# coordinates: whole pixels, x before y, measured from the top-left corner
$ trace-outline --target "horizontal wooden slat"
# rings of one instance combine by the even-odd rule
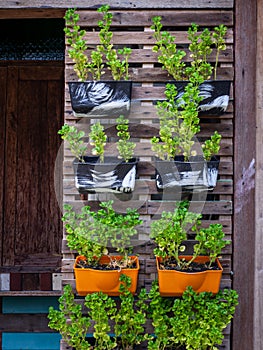
[[[24,296],[32,297],[37,296],[45,296],[47,297],[52,296],[52,297],[61,295],[61,292],[59,291],[45,291],[33,290],[31,291],[0,291],[0,297],[5,296],[17,296],[15,297]]]
[[[134,82],[139,83],[145,82],[150,83],[158,82],[156,83],[163,82],[167,82],[167,79],[171,81],[172,77],[167,75],[169,74],[160,68],[154,68],[156,69],[148,68],[129,68],[130,79]],[[152,94],[151,88],[150,90],[149,86],[145,92],[143,88],[138,90],[134,86],[132,95],[132,99],[146,100],[149,101],[159,99],[163,97],[162,93],[156,95]],[[224,68],[218,68],[217,75],[218,80],[233,80],[233,68],[228,68],[222,67]],[[78,79],[74,71],[72,70],[70,71],[66,71],[66,77],[68,81],[77,81]],[[111,77],[108,73],[104,75],[105,79],[111,79]],[[164,89],[159,90],[164,92]]]
[[[146,201],[140,200],[130,200],[128,206],[123,201],[122,208],[125,213],[127,207],[133,208],[137,208],[140,214],[159,215],[163,211],[173,211],[175,207],[175,201],[168,200],[162,201],[156,201],[150,200]],[[199,212],[205,215],[206,214],[208,215],[213,213],[215,215],[232,215],[232,202],[228,200],[229,201],[221,201],[201,201],[199,202],[195,201],[191,201],[190,211],[194,211]],[[93,210],[97,210],[99,207],[99,202],[91,200],[87,201],[82,201],[78,202],[74,201],[65,201],[66,204],[72,205],[75,210],[80,210],[83,205],[89,205]],[[120,206],[119,202],[115,205]],[[119,206],[118,210],[122,209]]]
[[[130,64],[135,63],[156,63],[158,58],[158,54],[154,52],[150,49],[133,49],[130,57],[129,58],[129,62]],[[233,62],[233,51],[230,47],[228,49],[220,53],[219,60],[219,62]],[[65,58],[65,59],[66,66],[69,70],[72,64],[73,66],[73,61],[67,54]],[[215,49],[212,54],[208,57],[210,62],[215,62],[216,58],[216,54]],[[191,59],[188,50],[185,50],[187,54],[184,58],[185,63],[186,62],[190,62]],[[90,54],[91,50],[89,50],[85,53],[88,55]]]
[[[65,14],[65,10],[63,9],[54,9],[48,8],[50,9],[43,8],[27,9],[29,8],[21,9],[22,8],[17,9],[5,7],[8,9],[2,9],[4,8],[1,3],[0,14],[0,19],[28,19],[43,18],[47,19],[48,18],[63,18]]]
[[[155,39],[152,32],[144,31],[130,31],[126,32],[125,31],[121,32],[113,32],[112,42],[113,44],[126,45],[124,46],[131,45],[151,45],[155,44]],[[84,37],[88,45],[96,45],[100,43],[100,38],[99,40],[98,32],[91,31],[86,33]],[[173,31],[169,32],[175,37],[178,44],[189,44],[189,42],[186,31]],[[233,31],[230,29],[228,29],[225,40],[227,44],[233,43]]]
[[[137,143],[134,152],[135,156],[155,156],[154,152],[151,149],[151,145],[150,140],[145,140],[148,142],[141,142]],[[219,152],[218,155],[231,156],[233,152],[231,139],[222,139],[221,143],[221,147]],[[114,143],[107,143],[105,147],[105,155],[117,155],[116,144]],[[68,157],[72,156],[71,152],[67,147],[65,150],[65,157],[70,156]],[[88,145],[87,150],[87,154],[91,154],[91,147],[92,146]]]
[[[156,111],[156,107],[153,105],[142,105],[140,101],[131,101],[131,109],[130,113],[128,117],[130,121],[138,122],[141,120],[146,120],[150,122],[157,118]],[[65,118],[68,122],[75,121],[82,123],[87,123],[89,121],[85,118],[78,118],[74,116],[69,98],[68,92],[66,92],[66,96],[67,100],[65,102]],[[233,119],[233,101],[230,100],[229,105],[226,112],[219,116],[213,117],[209,117],[213,120],[215,118],[219,120],[229,119]],[[200,116],[200,120],[204,119],[206,116]]]
[[[233,0],[219,0],[216,2],[211,2],[211,0],[190,0],[186,2],[183,0],[178,0],[175,4],[169,0],[156,0],[152,2],[146,2],[142,0],[136,0],[124,1],[120,2],[119,0],[108,0],[107,3],[113,8],[129,8],[138,9],[151,8],[149,9],[158,8],[162,9],[165,8],[198,8],[196,9],[205,8],[215,8],[219,9],[228,8],[233,8]],[[86,0],[67,0],[67,3],[63,0],[16,0],[18,1],[10,0],[5,0],[1,7],[5,9],[8,8],[14,8],[18,9],[23,8],[39,8],[43,7],[47,9],[50,8],[65,8],[69,7],[78,8],[88,8],[93,9],[101,6],[97,0],[88,0],[88,4]]]
[[[233,14],[229,11],[219,11],[214,9],[213,11],[204,10],[200,9],[197,19],[196,11],[190,10],[186,11],[182,10],[178,11],[174,10],[165,10],[164,7],[160,15],[160,11],[152,10],[139,11],[133,10],[121,11],[109,10],[113,14],[112,27],[129,27],[144,26],[148,27],[152,25],[151,19],[155,16],[161,15],[163,25],[166,26],[189,26],[189,24],[194,23],[204,26],[211,26],[213,27],[219,24],[224,24],[228,26],[233,26]],[[92,27],[97,26],[97,22],[101,19],[101,15],[96,12],[92,13],[89,11],[81,10],[83,11],[77,11],[80,15],[79,25],[85,27]]]
[[[135,184],[135,188],[133,194],[134,197],[137,194],[147,195],[150,194],[157,194],[158,192],[156,186],[155,180],[142,179],[138,179]],[[229,195],[233,194],[233,190],[232,181],[230,180],[218,180],[217,185],[213,191],[208,191],[208,193],[216,194],[220,194]],[[64,189],[64,193],[67,195],[74,194],[74,195],[78,194],[77,190],[75,187],[75,183],[73,179],[71,180],[65,180],[63,181]]]
[[[46,314],[0,314],[1,332],[39,332],[52,333],[55,332],[48,327],[49,321]]]

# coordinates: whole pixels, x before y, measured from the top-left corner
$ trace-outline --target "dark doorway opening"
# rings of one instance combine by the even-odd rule
[[[54,183],[54,168],[61,141],[57,133],[63,123],[64,107],[64,19],[11,19],[9,20],[0,20],[0,137],[3,142],[0,151],[0,175],[1,182],[0,201],[1,205],[0,220],[0,272],[22,272],[27,273],[58,272],[61,258],[62,227],[61,220],[61,206],[59,205]],[[31,289],[39,289],[36,283]],[[59,165],[62,173],[62,164]]]

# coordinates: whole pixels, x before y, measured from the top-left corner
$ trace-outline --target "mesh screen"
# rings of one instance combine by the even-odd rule
[[[4,20],[0,21],[0,60],[64,60],[64,50],[65,46],[64,41],[64,30],[63,32],[64,22],[60,20],[48,19],[39,19],[37,20]]]

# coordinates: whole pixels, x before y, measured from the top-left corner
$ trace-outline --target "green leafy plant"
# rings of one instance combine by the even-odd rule
[[[70,149],[72,153],[80,162],[84,162],[83,158],[87,151],[87,144],[84,143],[83,139],[85,136],[85,131],[79,131],[76,126],[72,125],[65,124],[58,132],[62,139],[68,142]],[[130,140],[129,125],[128,127],[129,121],[121,115],[117,120],[116,128],[119,139],[117,143],[117,149],[119,153],[119,157],[123,159],[126,163],[132,158],[136,144]],[[105,162],[104,161],[105,149],[107,138],[103,125],[99,121],[92,125],[89,135],[89,143],[92,147],[91,151],[93,155],[98,155],[101,163]]]
[[[154,136],[151,140],[152,150],[161,160],[174,160],[175,156],[179,155],[183,155],[185,161],[189,161],[190,157],[198,155],[194,147],[197,141],[196,136],[200,131],[200,120],[198,116],[198,104],[202,99],[199,94],[198,87],[191,83],[186,86],[183,96],[180,99],[179,104],[177,100],[176,102],[177,90],[174,84],[167,84],[165,91],[166,100],[160,101],[157,102],[157,114],[160,121],[159,136]],[[214,154],[215,155],[220,151],[220,143],[222,136],[216,131],[212,136],[201,145],[204,159],[208,162]]]
[[[106,350],[115,349],[130,350],[150,337],[145,331],[144,327],[147,319],[147,300],[148,296],[144,288],[142,289],[136,298],[132,294],[128,289],[131,284],[131,279],[125,275],[120,275],[120,305],[116,300],[101,292],[86,295],[84,304],[86,309],[82,310],[81,304],[74,300],[74,294],[70,285],[65,285],[63,294],[59,299],[59,311],[50,306],[48,317],[50,321],[48,326],[52,329],[59,331],[63,339],[77,350],[84,350],[88,349],[99,350]],[[95,343],[93,346],[85,339],[87,333],[92,333]],[[110,334],[114,331],[114,335]]]
[[[131,238],[137,234],[136,226],[141,224],[142,220],[139,219],[139,215],[136,209],[127,208],[126,213],[125,214],[117,213],[113,208],[113,201],[109,201],[107,202],[101,202],[99,210],[95,212],[91,211],[89,206],[83,207],[81,213],[76,213],[71,205],[65,205],[62,220],[64,222],[67,233],[67,239],[69,247],[74,250],[77,250],[79,254],[85,256],[88,264],[97,265],[100,258],[108,253],[107,247],[114,247],[119,254],[123,255],[123,260],[119,262],[112,261],[112,264],[116,264],[123,268],[132,264],[132,259],[128,256],[132,249],[131,244]]]
[[[64,124],[62,127],[58,132],[62,139],[68,142],[70,149],[72,153],[80,162],[84,162],[83,158],[87,150],[87,145],[84,143],[83,138],[85,136],[85,132],[84,131],[80,131],[73,125]]]
[[[119,154],[120,158],[124,159],[125,162],[128,162],[133,156],[136,145],[135,143],[130,141],[129,124],[129,120],[123,117],[125,116],[121,115],[116,121],[117,123],[116,127],[117,131],[117,135],[119,139],[117,143],[117,147]]]
[[[199,32],[199,27],[195,24],[191,25],[188,30],[188,39],[190,42],[189,46],[191,62],[187,65],[183,60],[186,55],[185,51],[177,48],[174,36],[167,31],[163,31],[161,21],[162,19],[159,15],[152,18],[153,25],[151,27],[154,31],[154,37],[156,41],[154,46],[153,51],[158,53],[158,62],[162,64],[162,68],[166,70],[175,80],[187,80],[199,82],[199,84],[211,77],[213,70],[214,72],[214,80],[216,78],[219,56],[220,52],[226,49],[225,38],[227,31],[227,27],[223,25],[218,26],[211,30],[206,28]],[[216,61],[214,67],[208,60],[211,56],[213,47],[216,47]]]
[[[143,288],[135,299],[134,295],[128,289],[131,285],[131,279],[124,274],[120,276],[121,285],[120,286],[120,298],[121,302],[117,313],[113,318],[115,323],[114,328],[115,336],[120,339],[121,349],[129,350],[134,349],[135,346],[151,338],[145,331],[144,327],[146,323],[147,317],[147,312],[148,306],[147,304],[148,296],[145,289]]]
[[[172,300],[169,298],[165,298],[161,297],[159,292],[158,285],[157,281],[153,281],[151,289],[149,293],[150,304],[149,305],[149,319],[151,319],[152,324],[154,332],[154,337],[151,339],[149,339],[148,346],[148,350],[159,350],[168,349],[174,344],[172,331],[170,321],[170,315],[172,308]]]
[[[218,294],[214,295],[208,292],[197,293],[189,286],[183,294],[181,298],[173,298],[175,299],[161,297],[158,289],[158,285],[155,280],[149,293],[150,304],[149,307],[149,318],[151,319],[154,330],[155,337],[148,342],[148,350],[161,350],[171,348],[185,348],[189,350],[194,350],[198,349],[203,350],[211,349],[216,350],[218,345],[221,345],[224,337],[223,331],[232,320],[238,301],[238,295],[236,291],[231,289],[220,290]]]
[[[89,141],[91,146],[93,146],[92,150],[92,154],[95,155],[99,156],[100,162],[102,163],[104,162],[104,158],[105,148],[107,137],[105,133],[103,125],[100,124],[100,122],[97,122],[91,126],[91,130],[89,136]]]
[[[224,239],[225,236],[221,224],[212,224],[207,228],[201,228],[201,214],[195,213],[189,211],[189,201],[181,201],[177,206],[173,212],[169,212],[163,211],[160,219],[153,221],[151,225],[151,232],[150,237],[153,239],[157,246],[154,250],[155,255],[163,258],[164,263],[169,263],[169,261],[174,260],[179,270],[183,270],[188,269],[197,256],[202,255],[209,255],[209,262],[207,265],[207,269],[211,268],[212,264],[221,253],[222,249],[231,242]],[[194,246],[194,251],[191,259],[187,261],[184,259],[180,259],[181,253],[186,249],[184,244],[187,239],[189,231],[195,234],[195,239],[197,242]]]
[[[64,292],[59,299],[59,310],[56,310],[52,307],[49,308],[48,318],[49,320],[49,327],[59,332],[64,340],[68,343],[68,345],[73,347],[77,350],[84,350],[93,349],[89,343],[85,338],[88,331],[91,325],[91,319],[88,315],[83,317],[81,305],[76,303],[74,299],[74,294],[70,285],[66,285],[64,288]]]
[[[117,311],[116,304],[112,298],[101,292],[89,294],[85,297],[85,306],[87,307],[90,317],[94,323],[94,328],[93,335],[95,342],[94,349],[101,349],[110,350],[116,348],[117,343],[116,343],[115,339],[110,336],[111,327],[109,321],[113,318]]]
[[[69,55],[73,60],[74,64],[74,69],[80,81],[85,81],[91,76],[92,80],[100,80],[107,68],[110,71],[114,80],[129,79],[129,72],[128,70],[129,64],[128,60],[132,51],[129,47],[124,47],[117,50],[112,43],[112,38],[113,34],[110,30],[113,15],[109,11],[109,5],[101,5],[97,11],[102,14],[102,19],[98,21],[100,45],[99,43],[95,49],[91,51],[90,55],[87,54],[88,45],[85,40],[86,31],[81,29],[79,25],[79,14],[76,13],[76,9],[67,9],[65,16],[66,26],[64,30],[66,35],[67,43],[70,47],[68,51]]]
[[[162,68],[166,70],[175,80],[187,80],[183,95],[179,98],[176,87],[172,84],[167,84],[165,92],[166,100],[157,102],[157,113],[160,119],[160,126],[159,135],[152,138],[152,149],[159,158],[163,160],[173,160],[176,155],[183,155],[185,161],[189,161],[191,156],[196,156],[197,152],[195,148],[197,141],[196,136],[200,131],[200,120],[198,116],[199,109],[199,105],[203,98],[199,91],[200,85],[214,73],[215,80],[220,52],[226,49],[225,38],[227,31],[227,27],[223,25],[216,27],[212,30],[206,28],[199,32],[199,26],[193,23],[188,30],[188,34],[190,57],[190,63],[185,62],[186,51],[177,48],[175,38],[171,33],[162,30],[161,16],[157,16],[152,18],[153,24],[151,28],[154,30],[155,43],[153,51],[158,53],[158,62],[162,64]],[[220,148],[221,135],[216,132],[207,140],[202,145],[203,154],[206,161],[210,160],[212,155],[217,154]],[[212,47],[216,47],[216,61],[214,67],[209,60],[213,51]]]
[[[215,131],[213,135],[207,140],[202,144],[202,149],[204,157],[205,160],[209,161],[213,155],[218,154],[218,153],[220,149],[220,144],[222,136],[216,131]]]
[[[195,143],[194,138],[196,134],[200,131],[198,112],[198,104],[201,100],[201,97],[199,96],[198,87],[191,83],[190,83],[185,87],[185,92],[180,100],[182,103],[178,104],[175,99],[177,92],[175,85],[167,83],[165,92],[166,100],[157,102],[157,112],[160,122],[159,137],[154,136],[151,140],[152,149],[159,158],[163,160],[173,160],[176,155],[183,154],[185,160],[188,161],[191,156],[196,156],[196,151],[192,149]]]
[[[170,319],[171,329],[173,336],[174,344],[184,346],[190,350],[200,349],[201,350],[211,349],[215,350],[218,349],[217,345],[221,345],[224,337],[223,331],[231,321],[234,315],[235,309],[238,304],[238,295],[235,290],[227,289],[221,290],[214,297],[212,293],[204,292],[199,294],[193,291],[192,287],[188,287],[180,299],[175,299],[173,305]]]

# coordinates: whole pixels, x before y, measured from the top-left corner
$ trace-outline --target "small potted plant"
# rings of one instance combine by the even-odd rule
[[[84,116],[88,117],[97,116],[117,116],[121,114],[126,115],[129,113],[131,96],[132,83],[129,79],[129,64],[128,60],[131,54],[131,48],[125,47],[116,50],[111,42],[113,34],[110,30],[113,15],[109,11],[109,5],[103,5],[98,8],[98,12],[102,14],[102,20],[98,21],[100,43],[89,53],[87,53],[89,46],[86,42],[85,37],[87,33],[78,25],[79,21],[79,15],[75,9],[68,9],[64,17],[66,22],[65,32],[67,43],[69,46],[68,54],[74,63],[74,70],[79,78],[79,82],[69,82],[69,86],[72,108],[75,115],[80,117]],[[113,80],[102,80],[102,76],[108,71],[110,72]]]
[[[190,63],[188,64],[182,60],[186,55],[186,51],[177,48],[174,36],[167,31],[162,30],[161,16],[157,16],[152,18],[153,24],[151,28],[154,30],[154,36],[156,41],[154,46],[153,51],[158,53],[158,62],[162,64],[162,68],[166,70],[175,81],[173,83],[177,88],[177,93],[176,100],[179,100],[185,92],[185,88],[189,82],[193,82],[193,78],[198,86],[199,92],[202,97],[198,104],[198,112],[208,115],[214,114],[219,115],[226,110],[229,102],[230,86],[230,81],[217,80],[217,71],[220,52],[226,49],[225,37],[227,32],[227,27],[221,24],[210,31],[207,27],[200,32],[198,25],[192,24],[188,30],[188,34],[190,57]],[[216,51],[216,57],[214,66],[208,61],[213,51],[213,46]],[[194,79],[197,72],[198,74],[198,80]],[[213,80],[209,80],[213,74]]]
[[[152,222],[150,236],[156,245],[154,252],[156,257],[158,274],[159,288],[161,295],[168,296],[181,296],[187,286],[192,286],[195,291],[200,292],[206,291],[214,294],[218,292],[223,269],[218,258],[222,250],[230,241],[224,239],[224,234],[221,224],[212,224],[207,228],[201,228],[201,214],[191,212],[188,210],[189,202],[185,201],[179,203],[173,212],[162,212],[161,218]],[[194,244],[192,256],[182,254],[185,250],[189,231],[195,235],[196,244]]]
[[[159,137],[155,136],[151,139],[152,149],[156,156],[156,185],[158,190],[180,186],[185,190],[200,189],[207,189],[212,190],[216,185],[219,164],[219,160],[215,156],[219,151],[220,147],[221,135],[216,131],[209,139],[202,143],[197,140],[197,135],[200,131],[198,112],[198,105],[201,99],[198,90],[198,85],[190,82],[185,88],[185,91],[178,103],[176,99],[177,93],[177,87],[173,84],[167,84],[165,92],[166,100],[157,102],[157,112],[160,122]]]
[[[149,312],[153,327],[154,338],[148,342],[148,350],[163,349],[211,349],[216,350],[221,343],[224,338],[224,330],[231,321],[234,315],[236,307],[238,304],[238,295],[236,291],[232,289],[228,289],[220,290],[215,296],[208,292],[196,293],[189,285],[180,298],[165,298],[161,297],[158,289],[158,285],[154,284],[149,294],[150,303],[149,308]]]
[[[84,295],[98,291],[102,291],[110,295],[119,295],[119,277],[123,273],[131,277],[132,281],[130,291],[135,293],[137,285],[137,280],[139,268],[139,261],[137,256],[130,255],[132,250],[131,240],[137,233],[137,228],[142,222],[136,209],[127,208],[126,214],[117,213],[113,208],[113,201],[100,202],[100,209],[96,212],[91,211],[89,206],[83,207],[81,213],[76,213],[70,205],[65,205],[62,220],[65,224],[65,228],[67,233],[67,240],[69,248],[78,252],[74,266],[74,270],[76,281],[76,288],[79,295]],[[109,249],[114,250],[117,254],[113,255],[109,253]]]
[[[75,185],[79,192],[83,194],[87,193],[102,192],[125,193],[129,193],[133,191],[135,187],[135,182],[137,170],[138,158],[133,157],[135,145],[135,143],[130,140],[130,136],[128,128],[129,121],[122,115],[117,118],[117,122],[116,126],[118,139],[117,143],[118,157],[110,156],[105,157],[105,147],[107,139],[104,128],[99,121],[91,126],[91,130],[89,134],[89,142],[92,147],[92,156],[86,156],[87,150],[87,146],[83,140],[86,132],[80,131],[74,126],[70,126],[66,124],[57,132],[61,135],[62,139],[68,141],[72,154],[76,157],[73,163],[75,175]]]

